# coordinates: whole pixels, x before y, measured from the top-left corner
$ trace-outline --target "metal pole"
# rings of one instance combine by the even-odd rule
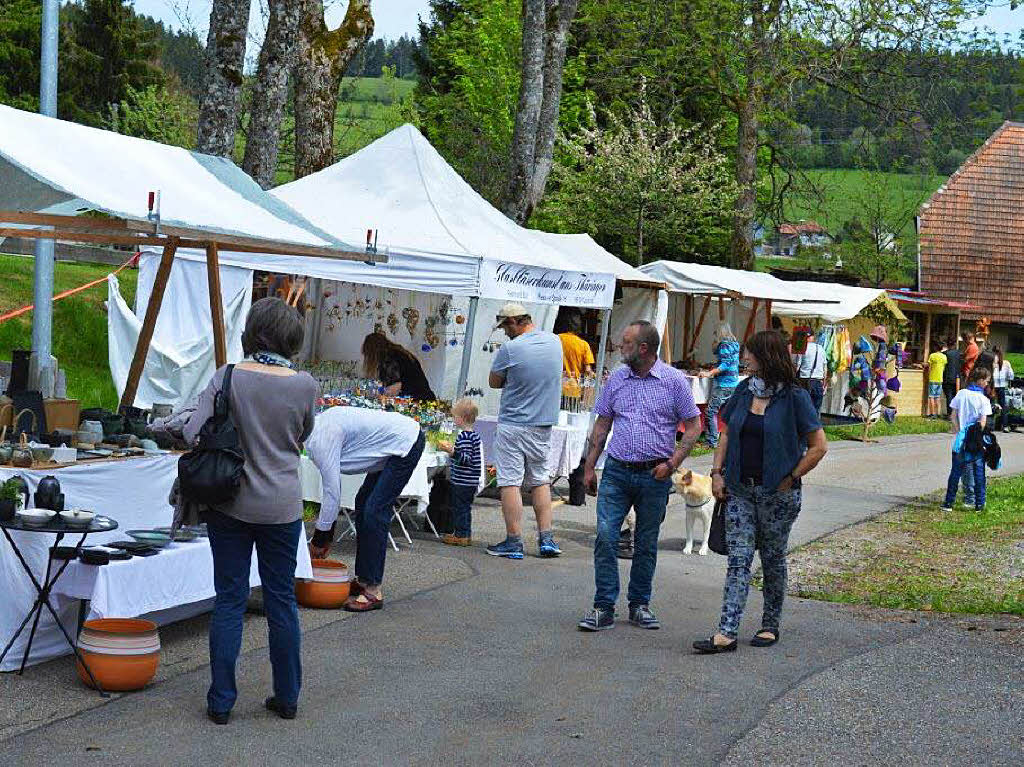
[[[606,357],[607,338],[609,330],[612,308],[603,310],[601,326],[599,346],[597,361],[595,372],[596,376],[594,401],[595,407],[602,390],[603,374]],[[590,420],[592,427],[594,419],[594,412],[592,409]]]
[[[480,300],[477,296],[473,296],[470,300],[466,325],[464,348],[455,395],[456,400],[464,396],[468,381],[469,370],[474,341],[475,322]]]
[[[37,239],[34,248],[34,305],[32,335],[32,345],[35,374],[34,384],[46,398],[53,395],[55,375],[51,362],[52,304],[54,278],[54,239]],[[59,0],[43,0],[41,42],[40,114],[56,118],[57,107],[58,45],[58,20]]]

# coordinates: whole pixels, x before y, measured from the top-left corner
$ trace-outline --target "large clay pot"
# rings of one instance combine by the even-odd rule
[[[85,621],[78,642],[78,646],[85,662],[101,687],[106,691],[129,691],[142,689],[155,676],[160,656],[160,642],[156,624],[145,619],[130,619],[109,618]],[[79,677],[88,687],[92,685],[84,668],[78,662],[77,667]]]
[[[347,565],[338,561],[322,559],[312,560],[313,580],[309,581],[296,579],[295,587],[297,600],[302,606],[323,609],[336,609],[341,607],[348,598],[350,591],[350,577]]]

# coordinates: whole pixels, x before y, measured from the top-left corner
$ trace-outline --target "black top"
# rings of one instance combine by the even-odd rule
[[[412,355],[404,353],[396,353],[386,356],[380,365],[379,376],[385,387],[401,382],[401,395],[422,401],[433,401],[437,399],[430,387],[429,383],[419,362]]]
[[[741,446],[741,481],[753,480],[759,485],[763,475],[764,433],[764,416],[748,413],[743,425],[740,436]]]
[[[960,376],[961,362],[961,355],[958,349],[947,349],[944,353],[947,359],[947,365],[943,373],[943,383],[950,384],[955,384]]]
[[[995,366],[995,354],[989,350],[985,350],[979,354],[975,364],[975,368],[986,368],[991,374],[994,370]]]

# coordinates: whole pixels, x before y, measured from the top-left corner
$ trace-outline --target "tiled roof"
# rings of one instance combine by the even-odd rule
[[[922,208],[920,214],[920,290],[935,298],[971,304],[975,308],[963,312],[966,317],[987,316],[995,322],[1018,324],[1024,319],[1024,124],[1006,122],[959,168]]]
[[[794,224],[784,223],[779,226],[778,230],[780,234],[793,236],[798,235],[825,234],[825,229],[815,221],[807,221]]]

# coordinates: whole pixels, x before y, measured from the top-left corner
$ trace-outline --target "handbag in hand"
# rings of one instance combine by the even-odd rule
[[[178,472],[180,490],[185,499],[205,505],[214,505],[228,502],[237,495],[241,480],[245,461],[237,431],[230,412],[230,396],[231,382],[234,365],[229,365],[225,372],[221,390],[215,394],[213,414],[200,429],[197,446],[179,459]]]
[[[708,548],[716,554],[724,555],[728,556],[728,548],[725,535],[725,521],[724,521],[726,502],[725,500],[716,500],[708,533]]]

